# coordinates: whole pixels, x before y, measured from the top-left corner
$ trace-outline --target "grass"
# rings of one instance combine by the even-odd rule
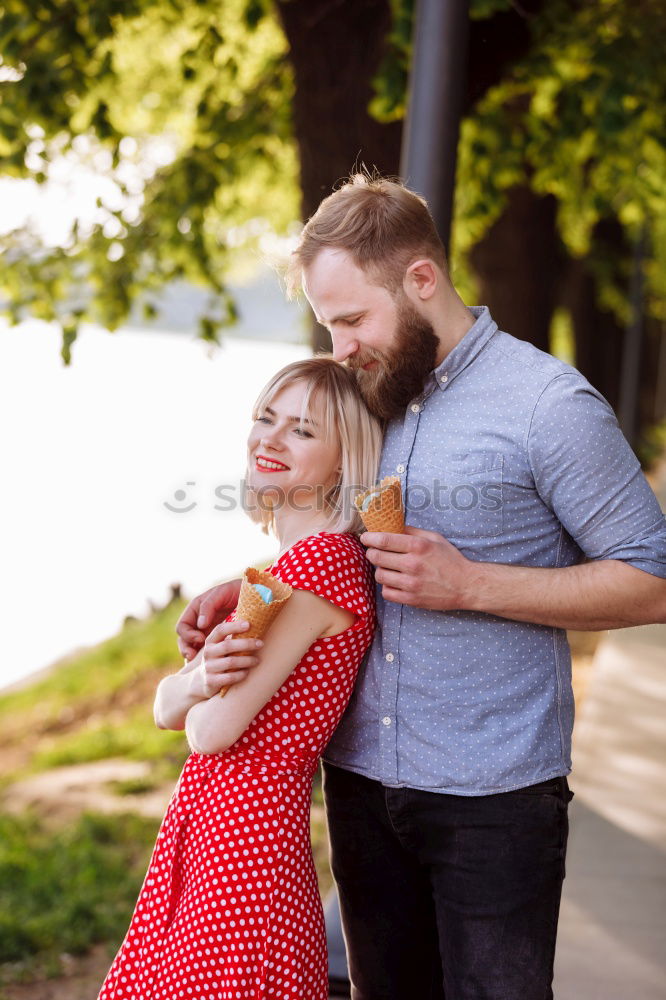
[[[176,646],[175,625],[185,604],[176,601],[146,621],[130,621],[115,637],[66,659],[51,672],[19,690],[0,695],[0,783],[5,786],[24,773],[115,757],[152,761],[150,777],[119,782],[114,792],[133,797],[164,781],[173,780],[188,753],[184,734],[159,731],[152,720],[152,701],[159,678],[180,668],[182,662]],[[62,955],[82,955],[98,942],[107,944],[110,954],[122,941],[143,879],[159,822],[133,814],[103,816],[86,813],[63,827],[35,815],[11,816],[0,814],[0,984],[62,974]]]
[[[119,757],[135,760],[149,760],[159,765],[159,775],[164,778],[177,776],[188,753],[187,745],[183,733],[156,729],[149,706],[143,705],[117,719],[110,718],[83,725],[73,731],[42,739],[31,760],[31,771],[43,771],[51,768]]]
[[[157,823],[131,814],[120,816],[83,815],[56,834],[35,816],[10,817],[0,813],[0,982],[5,983],[59,972],[61,954],[81,955],[97,942],[109,942],[116,946],[122,941],[147,865],[157,831]]]
[[[114,637],[64,660],[57,668],[46,676],[23,688],[0,697],[0,722],[11,724],[16,713],[30,713],[38,707],[41,721],[56,723],[69,721],[71,709],[82,699],[96,705],[103,698],[113,698],[144,673],[180,667],[181,663],[176,644],[175,625],[185,605],[182,601],[174,602],[145,621],[130,621]]]
[[[116,780],[109,782],[107,787],[115,794],[121,796],[129,796],[142,795],[154,791],[158,786],[158,782],[153,778],[146,777],[142,778],[132,778],[121,780]]]

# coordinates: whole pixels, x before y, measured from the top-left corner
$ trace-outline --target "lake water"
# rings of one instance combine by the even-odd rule
[[[306,344],[242,339],[242,325],[216,350],[184,333],[127,329],[114,334],[88,327],[74,346],[72,366],[65,368],[59,356],[60,334],[45,323],[27,322],[16,328],[0,327],[0,415],[2,434],[0,509],[3,533],[0,601],[3,623],[0,686],[7,686],[78,647],[93,644],[116,633],[126,615],[146,616],[150,600],[159,606],[168,600],[170,584],[179,582],[188,597],[275,554],[275,544],[239,510],[217,510],[216,488],[226,485],[225,496],[235,496],[245,465],[245,444],[252,402],[269,377],[285,364],[309,355]]]

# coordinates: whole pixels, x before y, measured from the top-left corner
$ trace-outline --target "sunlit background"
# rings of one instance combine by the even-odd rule
[[[12,328],[0,320],[0,421],[4,430],[2,512],[5,538],[1,597],[5,627],[0,685],[9,686],[76,649],[115,634],[127,615],[142,617],[168,601],[174,584],[190,597],[249,564],[271,557],[274,543],[237,508],[233,511],[214,494],[217,487],[230,486],[224,495],[238,498],[252,402],[265,382],[279,367],[310,353],[303,307],[286,301],[275,261],[289,251],[289,238],[278,239],[259,217],[253,225],[260,238],[237,270],[240,278],[232,287],[240,318],[219,347],[195,337],[195,318],[205,302],[205,294],[190,284],[175,281],[158,294],[159,319],[142,322],[140,308],[134,308],[134,320],[114,333],[86,324],[77,337],[74,363],[65,367],[61,356],[62,334],[57,324],[28,320]],[[110,155],[81,137],[73,152],[53,161],[47,183],[0,178],[0,234],[27,228],[47,247],[67,244],[75,220],[83,230],[102,216],[108,229],[118,224],[108,216],[108,206],[121,206],[128,221],[136,217],[141,198],[122,195],[107,176]],[[129,186],[141,192],[145,178],[173,157],[172,143],[156,139],[149,143],[140,164],[119,174]],[[128,137],[123,146],[128,155],[136,153],[136,143]]]
[[[270,556],[274,545],[240,509],[229,512],[214,491],[227,484],[226,496],[237,497],[244,470],[244,448],[252,403],[260,388],[280,366],[307,355],[308,347],[279,340],[290,332],[279,324],[285,311],[275,282],[256,313],[256,326],[242,329],[216,349],[185,333],[125,329],[113,335],[95,328],[84,329],[77,347],[76,363],[66,369],[61,362],[59,332],[43,323],[29,322],[12,329],[0,328],[0,417],[3,429],[3,546],[2,603],[4,620],[2,682],[5,686],[81,645],[97,642],[116,632],[127,615],[142,616],[169,600],[170,584],[181,584],[185,594],[193,596],[229,574]],[[294,331],[299,329],[298,315],[290,314]],[[274,333],[271,341],[252,339]]]
[[[96,642],[116,632],[127,615],[142,616],[168,600],[172,583],[192,597],[228,574],[271,555],[273,543],[238,509],[229,512],[214,491],[227,484],[226,496],[238,497],[252,402],[262,386],[278,368],[309,353],[302,309],[286,302],[277,274],[258,258],[244,285],[234,288],[242,319],[219,348],[194,337],[190,318],[202,295],[184,285],[168,290],[160,323],[169,329],[126,327],[112,335],[99,328],[85,327],[76,344],[76,362],[66,368],[60,355],[61,335],[55,325],[30,320],[12,328],[0,325],[0,418],[3,429],[3,522],[5,538],[1,597],[4,615],[2,685],[10,684],[80,646]],[[93,211],[101,182],[94,175],[69,177],[63,165],[58,184],[44,188],[27,182],[0,183],[0,216],[4,226],[15,226],[31,216],[47,236],[56,240],[71,227],[72,212]],[[79,189],[76,197],[62,198],[62,187]]]

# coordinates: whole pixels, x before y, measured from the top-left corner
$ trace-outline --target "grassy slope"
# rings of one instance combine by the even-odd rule
[[[26,771],[43,770],[54,766],[117,756],[165,761],[175,766],[183,762],[185,743],[182,734],[161,732],[153,725],[151,708],[156,684],[161,677],[181,667],[175,640],[175,624],[184,606],[182,602],[175,602],[146,621],[131,621],[114,637],[66,660],[46,676],[19,690],[0,696],[0,774],[4,780]]]
[[[107,943],[109,958],[122,939],[145,871],[156,833],[156,823],[137,816],[106,816],[84,815],[55,831],[33,816],[0,816],[0,998],[2,984],[60,974],[71,956],[84,955],[94,944]]]
[[[0,811],[0,984],[60,973],[63,955],[83,954],[93,945],[105,941],[111,954],[122,940],[157,832],[158,822],[132,815],[133,793],[137,791],[132,782],[117,782],[115,792],[126,795],[127,815],[83,815],[54,829],[40,815],[9,816]],[[131,621],[113,638],[64,660],[57,668],[19,690],[0,695],[0,784],[7,786],[16,779],[60,766],[118,757],[150,761],[155,784],[175,779],[188,752],[184,735],[157,730],[152,719],[152,701],[158,679],[182,666],[175,640],[175,626],[185,602],[175,602],[146,621]],[[330,886],[320,786],[316,786],[313,816],[313,846],[323,892]]]
[[[8,816],[0,813],[0,983],[60,973],[63,955],[83,954],[95,943],[107,942],[110,953],[123,937],[156,834],[158,822],[132,815],[129,795],[127,815],[107,816],[83,815],[54,828],[38,815]],[[17,691],[0,695],[0,779],[4,785],[27,773],[47,770],[55,766],[119,756],[155,761],[156,782],[176,774],[187,752],[183,734],[159,732],[152,721],[151,706],[157,679],[181,666],[173,630],[184,604],[174,603],[148,620],[128,623],[117,636],[62,662],[57,668]]]

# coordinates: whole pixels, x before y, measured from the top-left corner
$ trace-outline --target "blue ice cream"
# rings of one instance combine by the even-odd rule
[[[380,496],[380,491],[376,491],[368,494],[363,501],[360,509],[364,512],[368,510],[371,503],[374,499]]]
[[[265,604],[270,604],[273,600],[273,594],[269,587],[261,584],[255,583],[253,586]]]

